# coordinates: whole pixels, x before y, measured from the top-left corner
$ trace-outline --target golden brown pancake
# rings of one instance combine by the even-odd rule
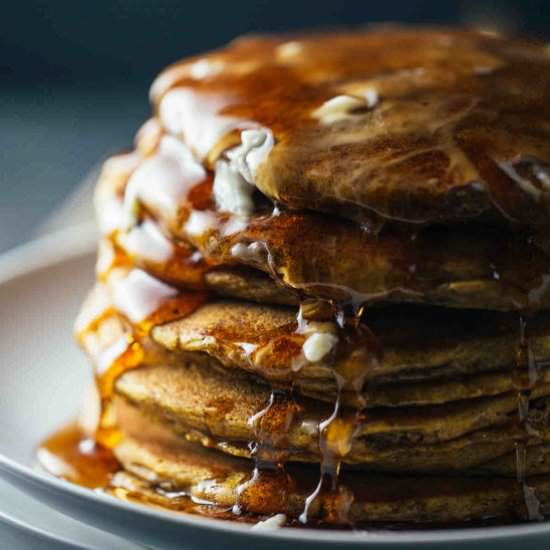
[[[222,376],[239,376],[239,371],[247,371],[282,388],[292,387],[299,393],[330,403],[337,398],[337,383],[333,368],[345,377],[341,397],[344,404],[369,408],[435,404],[512,392],[525,384],[525,377],[536,376],[539,384],[550,381],[549,359],[550,351],[548,319],[543,313],[528,322],[531,363],[518,365],[517,350],[520,339],[520,325],[515,315],[416,308],[390,308],[369,312],[368,323],[374,338],[358,340],[349,352],[336,350],[317,362],[311,362],[304,357],[303,346],[308,336],[318,331],[346,335],[334,323],[297,321],[296,311],[290,308],[242,302],[214,300],[203,305],[186,317],[169,323],[153,325],[151,341],[143,342],[146,352],[141,364],[183,365],[191,363],[220,370]],[[91,330],[86,331],[81,343],[100,370],[105,359],[132,325],[111,307],[106,316]],[[97,299],[98,287],[83,308],[93,310]]]
[[[156,423],[135,409],[128,406],[124,411],[125,440],[115,449],[117,457],[131,475],[116,476],[112,483],[143,499],[143,494],[152,501],[175,509],[186,495],[201,503],[212,503],[227,509],[237,504],[244,513],[271,515],[285,512],[289,520],[297,518],[304,510],[304,500],[314,489],[319,477],[315,467],[288,465],[285,474],[265,472],[249,482],[253,475],[251,462],[238,459],[174,438],[173,432],[161,424]],[[345,471],[341,475],[341,498],[335,498],[333,493],[322,494],[314,509],[310,511],[312,517],[334,523],[344,522],[363,523],[444,523],[494,518],[499,520],[527,517],[521,485],[513,479],[458,477],[407,477],[376,475]],[[549,510],[550,488],[544,476],[529,478],[529,485],[540,502],[542,513]],[[342,508],[340,518],[335,507],[338,503]],[[351,504],[348,511],[346,502]]]
[[[543,309],[550,304],[550,287],[548,283],[549,247],[546,239],[487,228],[431,228],[412,233],[401,230],[389,230],[380,235],[373,235],[354,223],[307,212],[287,212],[253,216],[244,221],[213,211],[185,210],[189,216],[161,222],[170,225],[177,235],[165,238],[167,251],[165,261],[151,261],[149,247],[142,250],[130,247],[126,230],[117,232],[117,245],[138,264],[162,279],[188,288],[209,287],[216,290],[216,279],[201,279],[210,269],[248,267],[271,276],[271,285],[254,277],[254,289],[243,290],[242,280],[233,279],[234,293],[227,280],[220,293],[240,298],[268,300],[274,303],[295,303],[300,295],[368,304],[409,302],[450,307],[500,310]],[[184,254],[170,243],[175,241],[189,243],[192,248]],[[199,228],[188,229],[197,216],[207,218]],[[139,223],[130,230],[132,237],[144,231]],[[188,261],[198,256],[201,260],[201,265]],[[143,199],[146,209],[152,206]],[[277,285],[287,289],[284,294]],[[147,227],[155,224],[148,220]]]
[[[98,216],[109,218],[104,224],[105,238],[136,264],[169,283],[189,288],[215,288],[220,283],[223,294],[230,294],[233,284],[236,297],[271,300],[275,303],[296,303],[301,295],[367,304],[386,302],[410,302],[464,308],[507,310],[527,309],[541,310],[550,304],[549,264],[550,246],[547,237],[474,225],[449,228],[438,226],[418,230],[390,227],[378,236],[353,222],[312,212],[275,210],[259,196],[256,201],[258,208],[247,217],[226,212],[212,200],[212,177],[204,171],[203,179],[190,186],[185,183],[185,171],[169,175],[181,152],[165,153],[160,145],[146,156],[134,153],[137,158],[129,172],[124,164],[121,177],[108,163],[100,179],[96,201]],[[255,276],[253,288],[247,291],[240,278],[222,281],[208,278],[208,272],[221,268],[233,270],[244,265],[271,276],[271,284]],[[194,197],[198,190],[208,198],[198,202]]]
[[[364,367],[361,374],[367,382],[375,382],[375,391],[381,383],[408,385],[411,381],[429,379],[468,384],[468,378],[449,380],[454,375],[462,376],[509,369],[504,375],[513,386],[513,377],[509,372],[516,367],[520,332],[518,316],[476,311],[455,311],[433,308],[396,307],[368,311],[364,320],[381,347],[381,355],[376,355],[376,351],[367,352],[374,343],[364,340]],[[155,341],[173,351],[180,351],[183,357],[193,360],[195,354],[207,354],[227,367],[235,367],[249,371],[276,382],[297,381],[300,388],[307,388],[308,383],[317,381],[324,386],[325,400],[335,397],[335,387],[332,356],[313,364],[305,360],[297,366],[295,362],[304,338],[305,329],[299,329],[294,309],[231,301],[214,301],[198,309],[188,317],[153,328],[152,336]],[[543,313],[529,320],[529,343],[534,359],[540,367],[550,360],[550,318]],[[337,326],[332,323],[324,323],[322,330],[337,333]],[[352,358],[341,357],[343,372]],[[500,385],[494,377],[495,389]]]
[[[314,401],[285,396],[276,402],[256,426],[249,419],[269,406],[271,390],[243,377],[227,377],[221,372],[193,365],[182,367],[156,365],[130,371],[121,376],[116,385],[116,393],[154,419],[163,419],[179,433],[207,445],[213,445],[236,456],[251,456],[246,442],[253,441],[284,451],[292,461],[319,461],[318,424],[333,413],[330,406]],[[548,437],[535,403],[529,417],[532,425],[542,424],[539,435],[531,437],[516,425],[517,403],[516,394],[504,394],[498,397],[474,399],[436,406],[374,409],[357,416],[352,411],[342,411],[341,418],[348,418],[353,428],[353,437],[343,437],[341,443],[345,462],[360,465],[368,470],[389,471],[440,471],[461,469],[483,463],[512,451],[516,440],[533,444]],[[540,385],[532,394],[533,403],[539,398],[541,410],[545,410],[545,401],[540,399],[550,394],[550,385]]]
[[[239,267],[227,268],[223,267],[209,271],[205,275],[205,282],[208,288],[212,290],[218,295],[246,301],[250,301],[267,304],[292,305],[300,305],[300,294],[296,290],[279,285],[264,273],[255,269]]]
[[[282,283],[305,294],[340,300],[353,300],[368,304],[382,301],[423,303],[453,307],[505,310],[528,308],[543,309],[549,305],[550,295],[546,282],[549,262],[545,243],[525,237],[487,230],[461,231],[435,228],[417,234],[390,232],[374,237],[355,225],[313,214],[286,213],[275,216],[261,217],[248,223],[246,228],[227,237],[221,236],[219,230],[208,231],[198,237],[186,236],[207,257],[225,264],[247,264],[269,273]]]

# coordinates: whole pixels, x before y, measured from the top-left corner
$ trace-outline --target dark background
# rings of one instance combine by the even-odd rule
[[[412,23],[461,23],[544,37],[549,35],[550,3],[546,1],[398,1],[394,0],[332,1],[267,0],[222,2],[161,0],[17,1],[1,2],[0,10],[0,251],[28,238],[43,218],[65,198],[78,183],[105,155],[129,146],[134,132],[148,114],[147,96],[149,84],[160,69],[181,57],[216,47],[241,33],[337,25],[362,25],[370,22],[401,21]]]

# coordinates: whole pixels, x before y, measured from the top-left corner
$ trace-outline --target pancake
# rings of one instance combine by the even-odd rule
[[[218,295],[243,300],[267,304],[290,305],[300,305],[300,296],[298,292],[292,289],[279,285],[263,272],[250,268],[235,267],[231,268],[224,267],[208,271],[205,275],[206,286]]]
[[[93,489],[182,511],[250,521],[281,513],[287,524],[325,527],[535,520],[550,512],[550,109],[550,58],[547,45],[467,30],[392,29],[246,38],[217,51],[175,64],[160,75],[151,91],[154,113],[139,131],[132,151],[106,161],[96,187],[95,204],[100,232],[96,282],[77,319],[76,336],[95,368],[96,390],[82,422],[47,439],[38,451],[39,460],[57,475]]]
[[[501,310],[544,309],[550,302],[550,287],[548,283],[549,245],[547,238],[525,234],[514,234],[485,227],[452,229],[438,226],[412,233],[395,229],[375,236],[357,224],[308,212],[259,213],[245,218],[209,209],[197,209],[183,197],[176,208],[166,209],[165,204],[169,199],[164,188],[171,181],[157,164],[152,177],[157,186],[139,195],[139,204],[154,218],[133,222],[130,228],[119,228],[128,215],[120,203],[119,226],[111,237],[119,248],[139,266],[168,282],[189,288],[209,286],[204,281],[205,274],[215,268],[251,267],[270,276],[276,282],[268,287],[262,282],[264,298],[280,294],[276,286],[290,289],[282,298],[276,297],[274,303],[296,303],[296,296],[308,296],[367,304],[386,302],[407,302],[451,307]],[[134,181],[142,181],[150,171],[146,163],[169,158],[160,153],[143,162],[134,173]],[[237,283],[236,297],[249,297],[257,291],[243,294],[243,286]],[[113,208],[108,202],[97,207],[108,212]],[[226,285],[222,293],[232,295],[231,288]],[[126,191],[126,198],[136,193]]]
[[[112,489],[119,487],[125,494],[143,499],[144,494],[149,500],[173,509],[179,505],[187,509],[186,497],[192,497],[196,503],[213,503],[227,510],[237,505],[242,513],[269,516],[279,513],[287,514],[289,520],[296,519],[303,513],[306,497],[313,491],[318,480],[316,469],[293,465],[288,466],[284,475],[276,472],[264,472],[253,477],[252,464],[248,461],[232,458],[173,437],[173,433],[133,408],[128,408],[124,411],[126,435],[114,452],[126,470],[133,475],[114,476]],[[310,513],[314,519],[322,519],[330,524],[421,523],[434,524],[493,519],[508,520],[528,517],[521,485],[513,479],[458,477],[416,477],[376,475],[345,471],[341,475],[340,497],[330,493],[323,494]],[[538,500],[541,512],[547,512],[549,507],[550,488],[544,475],[529,479],[529,486]]]
[[[381,347],[381,354],[368,349],[375,344],[364,337],[363,367],[361,374],[365,381],[379,383],[392,383],[397,375],[399,384],[416,380],[445,378],[516,368],[521,326],[516,316],[482,312],[400,307],[369,311],[364,320]],[[296,359],[308,330],[308,324],[298,324],[296,310],[243,302],[214,300],[195,311],[189,317],[156,327],[152,331],[153,340],[171,350],[182,352],[182,356],[193,359],[193,353],[209,355],[225,366],[244,369],[276,382],[298,382],[300,388],[307,389],[307,383],[318,381],[324,385],[325,399],[331,399],[335,396],[334,357],[314,363],[303,361],[297,365]],[[529,346],[540,368],[550,360],[550,317],[544,313],[529,320]],[[311,322],[309,331],[319,330],[336,334],[339,330],[335,324]],[[346,364],[357,359],[347,356],[337,358],[337,369],[346,372]],[[514,384],[512,377],[507,373],[509,383]]]
[[[394,28],[365,31],[274,37],[253,37],[241,39],[220,50],[173,65],[161,74],[152,87],[153,104],[166,131],[183,139],[198,156],[213,164],[223,150],[240,143],[237,130],[252,129],[238,150],[241,173],[271,199],[293,208],[316,209],[370,223],[386,219],[428,224],[482,219],[501,224],[518,223],[530,226],[548,225],[548,165],[550,159],[547,98],[550,91],[550,62],[545,45],[497,37],[474,31]]]
[[[240,456],[250,456],[249,441],[280,450],[291,460],[306,461],[320,461],[318,425],[332,414],[331,407],[317,402],[285,395],[272,402],[270,388],[244,378],[228,378],[218,371],[192,365],[176,368],[156,365],[126,372],[116,382],[116,393],[153,418],[163,419],[182,435]],[[545,410],[545,396],[550,395],[550,385],[540,385],[532,394],[533,405],[529,420],[540,429],[536,438],[531,437],[515,424],[517,405],[516,394],[506,394],[493,398],[484,398],[436,406],[374,409],[362,415],[347,411],[341,411],[342,420],[350,424],[349,436],[340,439],[344,462],[361,465],[367,469],[417,471],[459,469],[483,463],[511,451],[516,441],[528,441],[547,438],[545,426],[537,412],[537,399],[541,400],[540,407]],[[258,426],[248,419],[258,417]]]
[[[269,273],[278,281],[305,294],[342,301],[351,300],[367,304],[384,301],[422,303],[452,307],[505,310],[530,308],[534,310],[547,308],[550,299],[546,281],[549,262],[545,241],[488,230],[467,231],[463,229],[459,232],[438,227],[414,235],[388,232],[374,237],[355,225],[310,214],[282,213],[276,216],[260,217],[248,223],[244,229],[225,238],[216,227],[198,235],[185,235],[205,257],[223,263],[248,265]]]
[[[442,312],[438,310],[412,308],[382,309],[369,315],[369,331],[349,349],[345,346],[312,363],[304,354],[305,341],[316,334],[350,334],[330,322],[298,322],[295,309],[229,301],[209,301],[185,317],[172,322],[151,325],[151,337],[142,340],[143,354],[140,364],[180,365],[190,363],[219,369],[224,377],[226,368],[232,371],[231,376],[238,376],[240,371],[247,371],[282,388],[292,387],[298,392],[332,404],[340,388],[342,404],[368,408],[436,404],[515,391],[526,384],[526,378],[536,376],[538,383],[550,382],[550,341],[547,315],[542,314],[530,320],[528,342],[532,364],[518,365],[517,352],[520,341],[520,325],[513,315],[459,311]],[[84,331],[81,342],[100,372],[131,328],[131,323],[108,303],[106,315],[91,329]],[[83,309],[82,317],[88,317],[87,310],[102,311],[101,300],[107,300],[98,286]],[[344,379],[338,386],[334,368]]]

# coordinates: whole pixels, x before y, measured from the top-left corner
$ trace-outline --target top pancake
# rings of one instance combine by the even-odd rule
[[[197,155],[212,166],[225,150],[240,143],[239,130],[255,128],[256,132],[241,152],[240,166],[245,177],[270,198],[287,206],[331,212],[375,225],[386,219],[425,224],[481,219],[493,223],[516,223],[537,228],[549,224],[550,175],[546,169],[550,159],[550,56],[544,45],[512,40],[467,30],[391,29],[285,37],[247,37],[202,57],[183,61],[165,70],[153,85],[152,99],[165,130],[183,139]]]

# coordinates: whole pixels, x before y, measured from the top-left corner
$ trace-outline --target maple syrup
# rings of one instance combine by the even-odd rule
[[[111,483],[123,474],[112,452],[121,439],[112,405],[114,385],[123,372],[154,362],[160,354],[149,334],[153,327],[187,317],[210,300],[206,274],[218,266],[246,266],[266,274],[274,284],[294,290],[302,301],[297,320],[282,328],[272,358],[290,366],[290,378],[304,366],[303,345],[308,321],[333,323],[338,342],[323,359],[331,365],[337,390],[331,414],[316,426],[321,459],[317,485],[309,488],[299,520],[302,524],[352,526],[351,511],[357,494],[340,481],[342,464],[351,449],[358,423],[365,413],[364,386],[383,355],[383,347],[368,327],[369,305],[387,301],[428,303],[451,306],[536,311],[550,306],[549,252],[531,233],[548,227],[549,172],[546,128],[539,124],[550,86],[547,56],[538,46],[519,42],[515,47],[471,32],[396,31],[305,36],[290,43],[281,38],[249,38],[208,56],[172,66],[159,77],[151,90],[156,115],[137,134],[135,151],[105,164],[95,198],[102,238],[96,279],[107,297],[102,307],[78,325],[77,338],[86,348],[102,324],[114,318],[121,334],[94,358],[102,410],[94,437],[74,425],[47,439],[38,451],[39,462],[52,473],[87,487],[109,491],[122,498],[140,498],[134,486]],[[248,443],[255,465],[249,478],[238,486],[232,514],[243,517],[250,508],[268,513],[285,507],[293,482],[289,474],[287,434],[301,414],[288,385],[274,385],[269,400],[249,421],[255,437]],[[526,321],[522,316],[516,369],[518,421],[530,437],[535,429],[529,424],[529,397],[538,382],[538,364],[532,353]],[[239,181],[252,205],[246,216],[221,208],[215,191],[218,162],[240,167]],[[525,443],[516,444],[517,481],[521,485],[528,519],[541,519],[540,502],[527,480]],[[157,487],[177,510],[221,515],[221,511]],[[351,97],[355,106],[332,126],[322,116]],[[350,185],[348,163],[359,158],[365,159],[360,175],[369,185]],[[493,121],[503,115],[512,133],[518,134],[518,149]],[[399,193],[400,180],[416,182],[426,193]],[[252,363],[263,343],[240,342]],[[301,181],[293,181],[294,170],[309,174],[306,195]],[[342,391],[355,393],[354,407],[343,406]],[[496,291],[475,294],[475,283],[480,280]],[[326,175],[336,173],[342,177],[338,191]],[[384,55],[356,55],[369,49],[385,50]],[[264,495],[277,496],[267,504]],[[269,152],[270,163],[261,162]]]

